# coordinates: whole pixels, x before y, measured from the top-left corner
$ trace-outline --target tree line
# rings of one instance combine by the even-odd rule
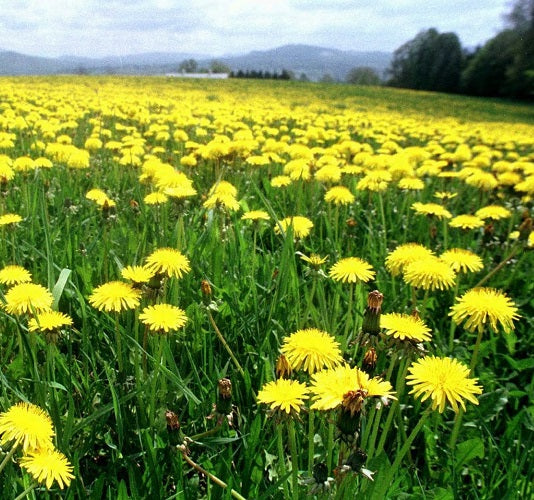
[[[481,46],[472,51],[462,47],[458,36],[454,33],[439,33],[434,27],[421,32],[413,39],[405,43],[394,52],[392,62],[387,72],[387,85],[397,87],[475,95],[491,97],[534,98],[534,0],[517,0],[506,17],[507,27]]]

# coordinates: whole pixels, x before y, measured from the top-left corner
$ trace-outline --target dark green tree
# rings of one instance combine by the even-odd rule
[[[349,72],[346,77],[346,82],[351,84],[362,85],[380,85],[381,81],[380,77],[376,70],[370,67],[364,66],[352,68]]]
[[[231,68],[227,65],[222,62],[217,60],[213,60],[210,64],[210,68],[209,68],[212,73],[229,73],[231,72]]]
[[[198,62],[194,59],[188,59],[181,62],[178,68],[179,72],[190,73],[194,73],[198,71]]]
[[[392,86],[425,90],[432,90],[446,92],[457,92],[459,88],[460,76],[462,68],[463,54],[461,45],[457,35],[453,33],[439,33],[436,29],[432,28],[421,32],[413,39],[407,42],[397,49],[394,53],[392,62],[387,72],[390,78],[388,84]]]

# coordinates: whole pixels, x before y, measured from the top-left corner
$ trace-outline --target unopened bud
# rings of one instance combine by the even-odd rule
[[[522,240],[528,240],[529,236],[533,229],[533,222],[531,217],[526,217],[523,221],[519,227],[519,232],[520,234],[519,239]]]
[[[374,370],[376,366],[377,358],[377,354],[375,348],[370,348],[365,354],[363,360],[364,369],[369,372],[370,371]]]
[[[377,335],[380,331],[380,321],[381,307],[384,297],[382,293],[376,290],[369,293],[368,298],[368,304],[365,310],[363,319],[362,332],[368,334]]]
[[[286,357],[282,354],[280,354],[276,362],[276,368],[275,366],[276,374],[277,378],[289,378],[291,374],[292,370]]]
[[[223,378],[218,381],[218,394],[216,406],[216,412],[221,415],[229,415],[232,411],[232,384],[229,378]]]
[[[172,432],[180,429],[180,423],[176,414],[170,410],[166,410],[165,415],[166,420],[167,424],[167,428],[168,432]]]

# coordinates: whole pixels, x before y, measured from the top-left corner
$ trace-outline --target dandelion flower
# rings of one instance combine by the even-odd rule
[[[366,397],[381,397],[395,399],[393,389],[389,381],[384,381],[378,377],[370,378],[368,374],[356,367],[352,368],[344,364],[331,369],[323,370],[312,375],[312,384],[309,391],[313,394],[313,400],[312,409],[327,410],[336,408],[342,404],[345,395],[350,391],[362,391]]]
[[[294,237],[299,238],[303,238],[309,235],[310,232],[313,227],[313,222],[309,219],[305,217],[301,216],[294,216],[292,217],[287,217],[280,221],[279,224],[283,233],[286,233],[290,225],[293,229],[293,233]],[[280,234],[280,228],[277,224],[274,229],[275,233]]]
[[[266,383],[258,393],[257,402],[268,404],[272,410],[278,410],[286,412],[287,414],[294,413],[298,414],[304,402],[308,397],[309,390],[306,384],[293,380],[281,378],[280,379]]]
[[[446,251],[440,256],[441,259],[449,264],[453,270],[457,273],[477,272],[483,269],[484,265],[482,260],[479,256],[468,250],[459,248],[454,248]]]
[[[113,311],[118,312],[128,309],[133,309],[139,305],[141,295],[141,291],[137,290],[127,283],[119,281],[111,281],[96,288],[90,296],[89,301],[92,306],[100,310],[104,310],[107,312]]]
[[[12,225],[18,223],[22,221],[22,217],[17,214],[9,213],[1,216],[0,217],[0,226],[8,225]]]
[[[375,274],[371,265],[364,260],[357,257],[349,257],[340,260],[331,267],[329,274],[335,281],[341,281],[346,283],[366,282],[374,278]]]
[[[294,370],[298,370],[302,368],[309,373],[313,373],[324,368],[328,368],[338,365],[342,360],[342,355],[339,347],[339,343],[328,333],[315,328],[309,328],[307,329],[299,330],[286,337],[281,348],[281,352],[286,358],[290,366]]]
[[[52,437],[55,435],[52,422],[48,414],[39,407],[31,403],[21,402],[10,407],[7,411],[0,414],[0,444],[3,445],[13,440],[13,446],[22,445],[23,451],[50,448],[52,447]]]
[[[385,262],[385,266],[394,277],[404,272],[406,266],[415,261],[420,260],[433,255],[433,252],[429,249],[418,243],[407,243],[399,246],[387,255]]]
[[[305,254],[300,254],[300,259],[310,264],[313,268],[317,269],[328,260],[328,256],[322,257],[320,255],[316,254],[312,254],[309,256],[303,255]]]
[[[435,197],[444,201],[446,201],[455,197],[459,194],[458,193],[446,191],[439,191],[434,194]]]
[[[343,186],[334,186],[328,190],[325,194],[324,198],[326,202],[333,203],[336,205],[346,205],[354,202],[355,197],[349,189]]]
[[[168,196],[165,194],[161,192],[154,192],[147,194],[144,198],[144,202],[148,205],[158,205],[166,203],[168,200]]]
[[[478,401],[475,395],[482,393],[482,389],[477,383],[477,378],[469,378],[469,368],[456,360],[449,358],[441,358],[433,356],[428,356],[415,362],[410,365],[407,384],[415,387],[409,393],[421,398],[422,403],[430,397],[432,401],[432,410],[437,409],[442,414],[448,401],[455,413],[459,411],[458,402],[465,411],[464,398],[477,406]]]
[[[165,274],[170,277],[180,278],[191,269],[189,259],[176,249],[170,248],[161,248],[156,250],[146,258],[147,265],[145,266],[154,273]]]
[[[38,314],[28,322],[28,328],[30,332],[39,331],[55,331],[63,327],[72,325],[73,321],[71,317],[61,312],[49,310]]]
[[[0,283],[8,285],[23,283],[31,281],[31,275],[29,271],[22,267],[17,265],[8,265],[3,268],[0,272]]]
[[[156,305],[145,307],[139,317],[140,321],[149,327],[150,331],[157,332],[163,331],[167,333],[171,330],[177,330],[186,324],[187,318],[186,313],[181,309],[179,307],[168,304],[156,304]]]
[[[462,297],[458,298],[456,303],[452,306],[449,314],[455,323],[459,324],[465,320],[464,327],[469,331],[482,330],[488,323],[496,333],[499,329],[499,325],[506,334],[514,329],[513,321],[519,319],[518,309],[510,298],[505,295],[502,291],[490,288],[474,288],[466,292]]]
[[[428,203],[414,202],[411,207],[414,211],[418,214],[437,217],[439,219],[446,218],[448,219],[452,217],[452,214],[445,208],[441,205],[434,203]]]
[[[455,217],[449,221],[449,226],[457,228],[468,229],[473,229],[478,228],[484,226],[484,221],[480,218],[474,215],[462,214],[464,215],[459,215]]]
[[[45,483],[47,489],[50,489],[55,481],[58,485],[60,489],[70,485],[71,481],[75,476],[72,474],[73,468],[64,454],[54,449],[46,448],[48,449],[41,449],[31,452],[20,460],[20,465],[24,468],[32,475],[34,479],[40,483]]]
[[[398,186],[400,189],[409,190],[420,190],[424,189],[425,185],[423,181],[422,180],[418,178],[407,177],[402,179],[398,182]]]
[[[276,176],[271,179],[271,186],[275,188],[279,188],[289,186],[292,182],[292,181],[290,177],[285,175],[278,175],[280,176]]]
[[[144,266],[140,266],[128,266],[124,267],[121,271],[121,275],[122,277],[131,281],[135,284],[141,284],[148,283],[154,275],[154,271],[149,269]]]
[[[254,221],[263,220],[270,220],[270,217],[268,213],[262,210],[253,210],[245,213],[241,216],[242,221],[243,220],[250,220]]]
[[[380,322],[380,326],[386,330],[386,334],[401,340],[414,340],[418,342],[427,341],[431,339],[430,330],[426,325],[423,320],[415,316],[411,315],[396,313],[381,314]]]
[[[509,218],[511,216],[511,212],[506,208],[501,206],[495,205],[490,205],[483,207],[476,211],[475,215],[481,219],[490,219],[497,220],[505,218]]]
[[[11,314],[20,314],[45,311],[51,308],[53,301],[52,294],[46,288],[41,285],[32,283],[20,283],[9,289],[5,295],[6,304],[4,306],[5,310]]]
[[[404,278],[405,282],[412,286],[426,290],[443,290],[451,288],[455,284],[456,274],[449,264],[435,256],[431,256],[424,259],[415,261],[409,264],[405,269]]]

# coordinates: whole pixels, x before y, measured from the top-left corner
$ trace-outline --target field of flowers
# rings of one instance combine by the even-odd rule
[[[163,78],[53,77],[0,79],[0,498],[168,499],[173,498],[355,498],[527,498],[533,496],[534,360],[533,198],[534,194],[534,112],[531,106],[404,91],[288,82],[184,81]]]

